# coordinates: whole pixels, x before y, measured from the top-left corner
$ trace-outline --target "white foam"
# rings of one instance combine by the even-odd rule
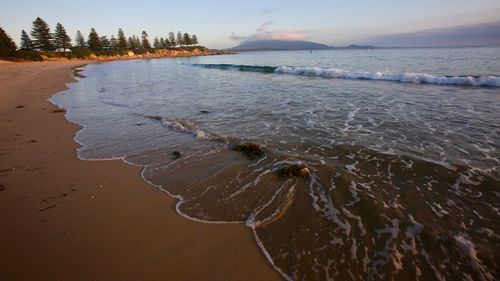
[[[443,76],[424,73],[415,73],[411,72],[395,73],[384,71],[369,72],[365,71],[351,71],[334,68],[304,67],[297,67],[281,66],[276,68],[275,73],[323,77],[330,78],[351,79],[372,80],[394,81],[416,83],[436,84],[455,85],[480,86],[487,86],[500,87],[500,77],[491,75],[479,76]]]
[[[462,235],[458,235],[454,237],[457,244],[461,249],[463,251],[464,255],[468,257],[471,265],[479,274],[481,280],[494,280],[493,276],[485,268],[481,261],[478,259],[476,249],[475,251],[475,246],[471,241],[467,239]]]

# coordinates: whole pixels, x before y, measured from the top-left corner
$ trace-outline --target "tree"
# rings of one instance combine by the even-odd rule
[[[138,42],[138,37],[137,39],[135,35],[131,37],[129,37],[128,42],[128,49],[133,50],[131,51],[136,51],[140,49],[140,42]]]
[[[16,45],[10,36],[0,27],[0,57],[5,57],[14,56],[17,48]]]
[[[77,31],[75,41],[76,46],[81,48],[85,48],[86,47],[86,43],[84,38],[82,34],[78,29]]]
[[[87,44],[90,49],[94,51],[101,51],[102,49],[102,44],[100,39],[97,33],[94,28],[91,28],[91,30],[88,37]]]
[[[33,50],[33,44],[31,39],[25,30],[22,30],[21,35],[21,48],[22,50],[31,51]]]
[[[31,33],[33,44],[34,49],[37,49],[43,51],[51,51],[55,49],[52,42],[53,38],[48,25],[44,20],[39,17],[37,17],[33,23],[33,25]]]
[[[156,38],[155,36],[153,45],[155,49],[159,49],[161,48],[160,41],[157,36]]]
[[[184,33],[183,37],[183,41],[184,45],[188,46],[192,44],[191,42],[191,38],[189,34],[188,33]]]
[[[111,50],[111,45],[110,40],[108,40],[106,36],[101,36],[99,39],[101,43],[101,49],[104,50],[108,51]]]
[[[68,36],[64,27],[59,23],[57,23],[54,35],[54,47],[57,49],[62,49],[65,53],[66,49],[71,49],[71,40],[69,36]]]
[[[136,46],[136,50],[142,50],[142,47],[139,37],[134,35],[133,37],[134,41],[134,45]]]
[[[179,30],[177,34],[176,45],[182,46],[184,44],[183,39],[183,37],[180,31]]]
[[[168,47],[167,46],[163,37],[162,38],[161,36],[160,41],[159,43],[161,47],[159,47],[164,49]]]
[[[191,40],[191,44],[194,45],[198,45],[199,43],[196,35],[192,35]]]
[[[176,40],[174,32],[169,32],[169,40],[168,38],[169,44],[168,42],[169,47],[175,47],[176,45]]]
[[[118,41],[114,36],[115,35],[112,35],[110,41],[110,46],[111,50],[115,51],[119,50]]]
[[[129,37],[127,41],[127,47],[128,49],[133,51],[134,50],[133,45],[134,47],[134,41],[132,37]]]
[[[141,42],[142,48],[146,50],[150,50],[151,48],[151,46],[148,39],[148,35],[145,30],[144,32],[143,30],[141,38]]]
[[[126,50],[127,48],[127,41],[123,31],[121,28],[119,28],[118,33],[118,49],[121,50]]]

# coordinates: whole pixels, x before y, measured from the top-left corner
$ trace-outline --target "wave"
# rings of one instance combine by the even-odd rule
[[[211,139],[212,137],[211,135],[198,127],[194,122],[186,120],[179,119],[176,119],[172,120],[162,120],[162,123],[164,126],[176,131],[193,134],[193,136],[197,138],[198,139]]]
[[[224,64],[193,64],[193,66],[216,69],[227,70],[236,70],[244,72],[251,72],[270,73],[275,73],[277,68],[278,67],[268,66],[256,66],[244,65]]]
[[[334,68],[306,67],[284,66],[256,66],[244,65],[222,64],[194,64],[193,66],[215,69],[228,70],[236,70],[244,72],[254,72],[298,75],[303,76],[311,76],[329,78],[364,80],[374,80],[387,81],[404,82],[426,84],[452,85],[473,86],[479,86],[500,87],[500,77],[492,75],[486,75],[476,76],[472,75],[462,76],[454,76],[436,75],[425,73],[406,72],[400,73],[396,73],[384,71],[368,72],[370,71],[351,71]]]

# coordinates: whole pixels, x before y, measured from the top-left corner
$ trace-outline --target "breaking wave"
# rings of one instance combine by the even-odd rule
[[[274,73],[279,74],[288,74],[306,76],[311,76],[329,78],[346,79],[390,81],[429,84],[450,85],[477,86],[481,86],[500,87],[500,77],[492,75],[483,75],[479,76],[475,75],[457,76],[436,75],[425,73],[416,73],[410,72],[396,73],[385,71],[367,72],[369,71],[351,71],[334,68],[306,67],[286,66],[256,66],[244,65],[222,64],[194,64],[193,66],[213,69],[230,70],[235,70],[245,72]]]

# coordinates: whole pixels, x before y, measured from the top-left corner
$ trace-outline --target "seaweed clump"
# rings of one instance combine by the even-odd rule
[[[292,165],[289,165],[280,169],[278,172],[282,177],[301,177],[306,178],[310,176],[310,172],[308,168],[304,165],[300,164],[296,164]]]
[[[264,156],[264,152],[262,148],[258,145],[254,143],[244,143],[246,144],[241,144],[237,145],[232,148],[234,151],[238,151],[241,152],[247,156],[248,158],[252,160]]]

